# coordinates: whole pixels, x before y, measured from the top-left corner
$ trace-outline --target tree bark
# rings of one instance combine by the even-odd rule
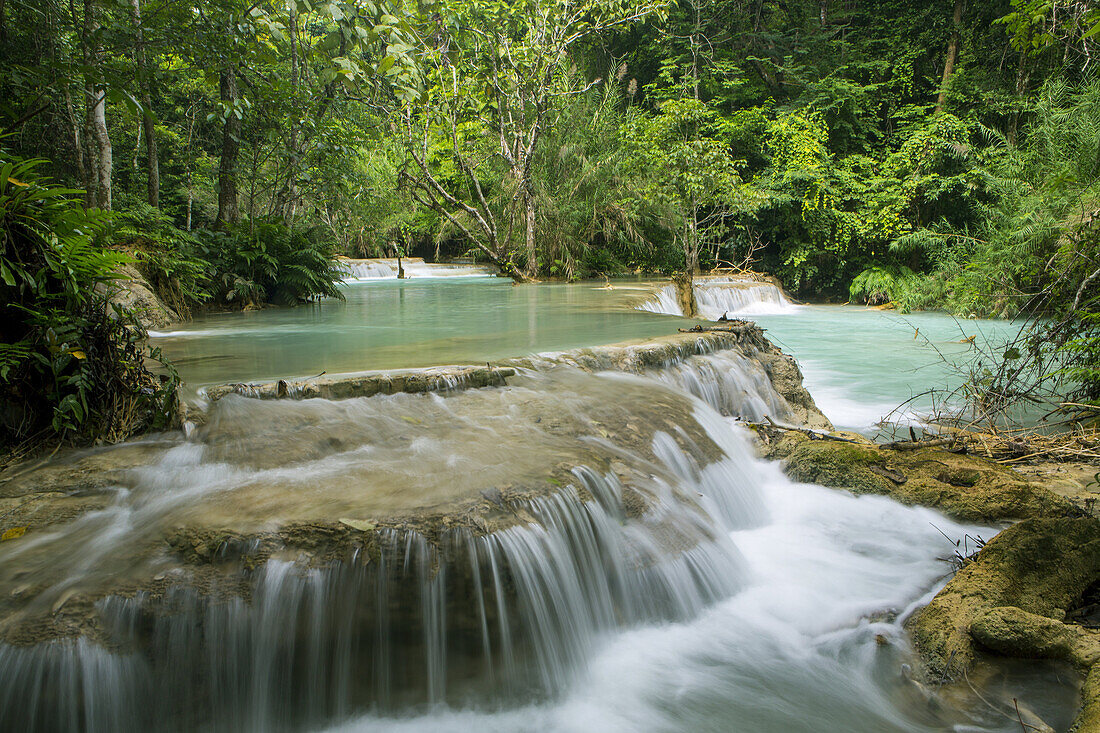
[[[85,69],[84,75],[85,89],[85,120],[84,141],[86,153],[85,205],[90,208],[97,207],[106,210],[111,209],[112,193],[111,189],[113,161],[113,151],[106,122],[106,88],[102,80],[100,50],[95,37],[99,29],[96,0],[84,0],[84,14],[81,38],[82,52]]]
[[[93,134],[95,139],[97,151],[97,182],[96,203],[98,207],[104,210],[110,210],[112,206],[112,186],[113,150],[106,122],[106,89],[101,86],[95,91],[98,95],[93,107]]]
[[[525,241],[527,258],[526,273],[532,278],[538,275],[538,266],[536,246],[536,206],[535,197],[529,186],[525,182],[524,197],[525,223]]]
[[[140,0],[131,0],[132,17],[135,30],[136,42],[135,52],[138,68],[143,116],[143,125],[146,143],[147,183],[147,200],[150,206],[159,209],[159,165],[157,145],[154,130],[155,125],[151,108],[151,72],[147,63],[144,34],[141,16]]]
[[[88,181],[84,152],[84,144],[81,127],[78,122],[68,84],[64,83],[61,88],[67,117],[71,130],[71,134],[74,147],[74,156],[79,178],[86,186]]]
[[[943,75],[935,111],[939,112],[943,110],[945,104],[948,85],[956,64],[960,42],[960,31],[964,6],[964,0],[955,0],[953,16],[953,28],[947,50]]]
[[[299,123],[298,100],[300,80],[299,69],[298,36],[296,2],[292,0],[290,4],[290,24],[289,31],[291,47],[291,70],[293,97],[292,102],[292,114],[290,136],[290,153],[285,205],[283,213],[285,223],[289,225],[296,214],[298,192],[297,177],[299,162]]]
[[[697,316],[697,305],[694,293],[693,282],[693,275],[689,272],[675,273],[672,277],[673,284],[682,313],[684,317],[693,318]]]
[[[236,70],[230,65],[221,73],[220,88],[220,98],[229,107],[223,130],[223,137],[218,179],[218,213],[216,226],[220,227],[236,224],[240,219],[237,177],[242,122],[239,116]]]
[[[194,193],[193,184],[193,169],[194,163],[192,155],[192,145],[196,111],[194,102],[189,108],[188,113],[188,133],[185,147],[187,200],[186,207],[186,231],[190,232],[192,230],[193,208]]]

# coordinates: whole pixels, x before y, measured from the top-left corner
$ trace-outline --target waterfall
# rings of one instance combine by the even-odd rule
[[[412,279],[455,277],[488,277],[497,274],[495,269],[486,265],[429,263],[420,258],[402,258],[401,264],[405,277]],[[345,280],[363,280],[396,279],[398,275],[398,262],[396,258],[390,259],[340,259],[341,269],[347,273]]]
[[[702,278],[695,281],[694,291],[700,316],[709,320],[717,320],[723,316],[732,317],[789,313],[796,312],[799,306],[792,304],[775,284],[724,278]],[[674,287],[670,285],[662,288],[649,300],[636,307],[640,310],[659,314],[683,316]]]
[[[447,531],[434,543],[416,531],[384,530],[377,559],[358,554],[320,567],[272,558],[254,572],[247,603],[230,588],[201,592],[180,586],[163,595],[109,596],[96,605],[106,638],[100,645],[81,640],[50,642],[31,647],[0,646],[0,730],[179,730],[270,731],[299,729],[363,709],[394,711],[469,699],[504,702],[562,692],[602,638],[623,626],[692,618],[712,602],[733,595],[745,580],[744,561],[725,532],[764,520],[758,490],[742,480],[749,446],[717,436],[734,454],[703,468],[666,433],[654,436],[661,487],[646,515],[632,522],[620,479],[582,466],[574,470],[575,484],[517,507],[532,522],[482,536],[462,527]],[[684,507],[685,497],[702,498]]]
[[[936,558],[953,549],[948,537],[987,531],[958,525],[928,510],[792,483],[755,456],[749,437],[729,419],[782,414],[783,404],[758,364],[734,350],[658,355],[632,348],[588,354],[594,362],[634,359],[637,370],[591,374],[563,363],[518,371],[503,387],[342,399],[259,400],[226,394],[191,434],[88,453],[105,466],[112,501],[64,526],[0,546],[0,599],[11,612],[0,621],[0,731],[306,731],[337,724],[340,730],[703,730],[734,719],[746,730],[816,730],[825,719],[846,730],[1000,730],[929,709],[896,673],[907,652],[898,609],[915,606],[944,573]]]
[[[114,574],[157,577],[137,592],[103,594],[80,620],[83,635],[31,644],[0,643],[0,730],[54,731],[181,730],[298,730],[365,710],[398,712],[446,703],[505,704],[560,695],[602,642],[622,628],[689,619],[742,587],[748,570],[728,532],[767,522],[751,447],[709,406],[652,379],[623,374],[596,375],[560,368],[516,377],[514,386],[439,394],[401,394],[342,400],[264,401],[231,396],[218,401],[208,423],[183,442],[170,442],[158,461],[126,470],[114,504],[0,556],[0,592],[20,580],[1,568],[35,568],[48,590],[26,610],[27,631],[8,629],[4,639],[36,638],[35,609],[58,607]],[[428,504],[449,500],[456,486],[477,496],[477,487],[535,480],[564,458],[573,466],[554,487],[496,499],[484,519],[435,521],[400,521],[324,550],[330,528],[302,547],[299,537],[313,538],[314,516],[374,516],[360,495],[407,491],[414,475]],[[683,362],[668,383],[710,384],[719,368],[738,369],[742,363],[713,355]],[[163,534],[184,564],[141,554]],[[288,516],[292,528],[274,536],[262,527],[269,517]],[[698,388],[729,411],[741,404],[729,393]],[[216,546],[206,545],[208,532],[178,534],[175,525],[211,525]],[[490,457],[506,454],[513,459],[488,473]],[[70,553],[74,542],[88,548],[77,557]]]
[[[761,422],[767,417],[788,422],[792,420],[791,410],[785,399],[776,391],[761,365],[732,349],[705,355],[695,355],[665,369],[652,371],[654,377],[695,396],[723,415],[736,417],[752,422]]]

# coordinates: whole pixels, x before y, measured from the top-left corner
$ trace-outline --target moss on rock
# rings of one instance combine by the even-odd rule
[[[934,448],[903,452],[883,448],[870,443],[811,439],[806,433],[786,431],[776,437],[774,433],[762,436],[765,457],[783,460],[785,471],[792,479],[862,493],[888,495],[905,504],[930,506],[962,521],[991,522],[1039,517],[1073,516],[1081,514],[1069,501],[1040,486],[1030,483],[1007,468],[974,456],[957,454]]]
[[[1100,522],[1092,518],[1066,518],[1058,519],[1028,519],[1005,530],[986,545],[925,608],[916,614],[908,623],[913,639],[933,675],[948,678],[962,673],[974,662],[976,650],[971,626],[977,623],[977,637],[989,646],[1008,650],[1014,647],[1033,657],[1040,649],[1057,650],[1061,644],[1073,649],[1069,637],[1060,638],[1054,625],[1020,614],[1024,613],[1060,622],[1086,589],[1100,574]],[[992,610],[1012,606],[1012,611],[1001,610],[986,618]]]

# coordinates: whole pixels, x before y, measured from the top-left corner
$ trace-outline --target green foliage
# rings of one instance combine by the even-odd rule
[[[171,371],[161,380],[146,370],[145,357],[159,358],[159,353],[144,348],[143,333],[131,314],[109,303],[108,296],[117,268],[130,260],[125,255],[104,249],[95,242],[108,220],[101,212],[87,211],[72,197],[76,192],[49,183],[35,172],[41,161],[25,161],[6,157],[0,158],[0,297],[2,316],[0,351],[0,444],[13,445],[48,432],[66,440],[121,439],[142,428],[165,427],[174,414],[176,379]]]
[[[268,301],[280,304],[294,304],[320,297],[343,298],[339,285],[343,275],[335,258],[334,244],[321,228],[294,229],[275,221],[245,222],[227,231],[202,231],[197,238],[199,254],[209,262],[219,302],[254,308]]]
[[[176,228],[171,218],[161,211],[145,204],[138,204],[134,208],[121,212],[110,218],[101,239],[107,246],[127,253],[135,259],[136,266],[153,288],[159,298],[182,317],[187,317],[193,308],[209,301],[211,297],[210,288],[213,274],[211,264],[198,254],[200,245],[196,238]]]
[[[859,300],[871,305],[880,305],[888,302],[901,300],[903,296],[911,286],[916,276],[914,272],[905,266],[891,267],[880,267],[876,266],[867,269],[856,276],[850,287],[850,298],[854,301]]]
[[[732,157],[727,144],[721,141],[715,112],[696,99],[670,99],[661,103],[659,113],[653,116],[636,114],[629,117],[624,127],[624,134],[638,191],[640,209],[650,212],[672,231],[674,240],[683,251],[686,270],[693,273],[698,264],[701,249],[708,237],[717,237],[725,214],[748,207],[751,196],[746,190],[738,173],[739,162]]]

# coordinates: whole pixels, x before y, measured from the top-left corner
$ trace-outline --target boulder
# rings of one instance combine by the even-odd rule
[[[940,679],[962,675],[976,659],[976,640],[990,650],[1067,659],[1083,664],[1093,658],[1092,641],[1078,648],[1082,630],[1064,629],[1057,625],[1100,575],[1100,521],[1093,518],[1040,518],[1025,520],[1001,532],[980,551],[973,561],[964,566],[936,597],[906,623],[932,675]]]
[[[807,433],[794,431],[760,435],[764,457],[782,460],[785,472],[795,480],[863,493],[888,495],[905,504],[933,507],[961,521],[992,522],[1040,517],[1061,517],[1081,514],[1071,502],[1038,485],[1029,482],[1011,470],[979,457],[930,448],[911,451],[894,451],[848,436],[845,441],[812,439]]]

